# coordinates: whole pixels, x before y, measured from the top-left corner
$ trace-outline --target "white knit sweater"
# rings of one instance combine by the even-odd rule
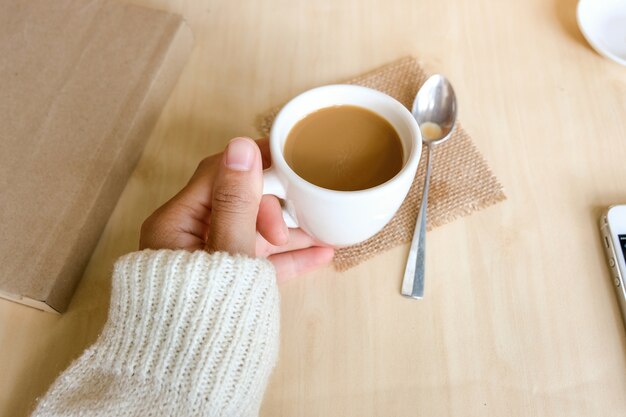
[[[279,325],[279,298],[273,266],[268,261],[218,253],[146,250],[123,256],[115,264],[110,310],[108,320],[98,340],[59,377],[38,405],[33,416],[257,416],[268,379],[277,357]]]

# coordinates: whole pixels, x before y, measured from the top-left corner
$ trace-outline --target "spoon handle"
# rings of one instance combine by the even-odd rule
[[[409,253],[403,279],[401,291],[402,295],[416,299],[423,299],[424,291],[425,261],[425,242],[426,224],[428,195],[431,169],[432,149],[433,145],[429,145],[427,155],[427,166],[421,204]]]

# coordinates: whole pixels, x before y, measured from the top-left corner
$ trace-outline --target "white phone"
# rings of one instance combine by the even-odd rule
[[[611,270],[611,279],[615,288],[622,315],[626,327],[626,292],[624,279],[626,276],[626,205],[616,205],[608,208],[601,218],[600,227],[604,246],[609,266]]]

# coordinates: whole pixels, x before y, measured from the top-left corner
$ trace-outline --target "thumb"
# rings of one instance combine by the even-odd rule
[[[256,227],[256,221],[262,194],[262,161],[260,151],[255,142],[248,138],[235,138],[230,141],[220,163],[213,188],[212,198],[210,231],[206,247],[210,251],[226,251],[232,254],[240,253],[255,257]]]

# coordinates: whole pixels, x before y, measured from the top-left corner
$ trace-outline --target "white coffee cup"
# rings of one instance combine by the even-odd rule
[[[337,247],[359,243],[375,235],[389,222],[400,206],[408,193],[416,172],[421,153],[422,141],[420,130],[411,113],[400,103],[388,95],[372,89],[351,85],[329,85],[307,91],[292,99],[277,115],[270,132],[270,146],[272,166],[264,172],[264,186],[263,193],[275,195],[283,201],[284,217],[289,227],[299,227],[321,242]],[[326,189],[308,182],[296,174],[287,163],[283,154],[284,145],[290,131],[296,123],[309,114],[317,110],[338,105],[352,105],[365,108],[383,117],[393,126],[401,139],[403,150],[403,167],[393,178],[382,184],[368,189],[353,191],[339,191]]]

